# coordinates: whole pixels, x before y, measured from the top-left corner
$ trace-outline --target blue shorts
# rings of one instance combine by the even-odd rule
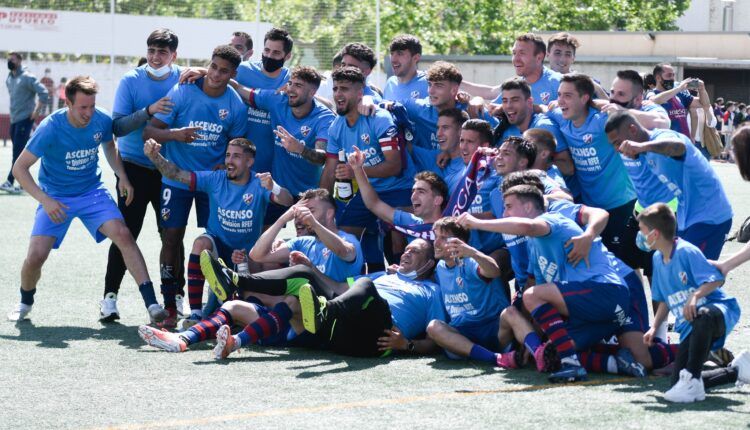
[[[703,253],[706,258],[712,260],[719,260],[723,246],[732,224],[731,218],[726,221],[719,224],[712,224],[700,223],[694,224],[684,230],[678,232],[678,236],[698,247]]]
[[[193,200],[196,202],[196,214],[198,227],[205,227],[206,225],[209,213],[209,201],[208,197],[205,193],[198,191],[190,191],[174,186],[162,183],[161,192],[161,210],[160,212],[161,224],[163,228],[181,228],[186,226]]]
[[[649,327],[649,317],[647,301],[643,284],[640,278],[636,272],[632,272],[624,278],[627,286],[630,298],[629,313],[629,320],[622,329],[622,332],[639,331],[645,333]]]
[[[467,338],[472,342],[495,352],[501,352],[501,346],[499,342],[498,335],[499,331],[500,317],[498,317],[479,323],[468,325],[463,325],[454,327],[461,334]]]
[[[204,237],[210,240],[212,244],[211,256],[216,259],[220,258],[226,263],[228,267],[233,267],[233,265],[231,257],[234,250],[229,246],[223,242],[220,238],[206,231],[198,237]]]
[[[362,199],[361,193],[357,193],[349,202],[345,203],[337,200],[336,219],[338,226],[346,226],[367,228],[375,231],[377,218],[374,214],[367,209]],[[411,207],[411,189],[405,189],[403,190],[392,190],[378,193],[379,198],[386,203],[394,208],[407,207]]]
[[[102,186],[79,196],[65,197],[52,197],[69,208],[65,210],[67,217],[64,222],[57,224],[51,220],[40,203],[37,209],[31,236],[51,236],[56,238],[53,249],[59,248],[74,218],[79,218],[91,235],[97,243],[102,241],[107,237],[98,230],[106,222],[114,219],[123,220],[122,214],[107,189]]]
[[[562,295],[569,312],[566,327],[578,350],[586,350],[603,339],[623,332],[623,328],[628,321],[628,310],[630,306],[629,296],[627,287],[615,284],[604,283],[585,281],[587,282],[569,282],[556,284]]]

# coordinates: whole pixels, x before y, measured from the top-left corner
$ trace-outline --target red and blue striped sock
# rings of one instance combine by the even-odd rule
[[[598,373],[610,373],[617,374],[617,366],[615,358],[613,355],[607,353],[590,350],[588,351],[579,351],[578,354],[581,364],[587,371]]]
[[[199,323],[191,327],[186,331],[181,334],[188,345],[194,344],[205,340],[214,338],[219,328],[223,325],[227,325],[231,326],[233,324],[233,320],[229,312],[223,308],[219,308],[216,312],[209,317],[203,320]]]
[[[239,342],[239,347],[246,346],[257,342],[262,339],[268,338],[282,332],[287,328],[292,315],[292,311],[285,302],[280,302],[274,306],[272,310],[265,313],[261,313],[258,318],[252,323],[247,325],[241,332],[236,335]]]
[[[191,311],[202,310],[202,298],[205,280],[205,278],[200,267],[200,255],[191,253],[189,256],[187,271],[187,281],[188,299]]]
[[[648,348],[649,353],[651,357],[654,369],[662,368],[668,365],[674,361],[680,344],[668,344],[656,338],[653,345]]]
[[[575,348],[572,338],[570,337],[562,319],[561,315],[552,305],[545,303],[533,310],[531,314],[534,319],[550,340],[555,346],[561,360],[568,358],[577,359]]]

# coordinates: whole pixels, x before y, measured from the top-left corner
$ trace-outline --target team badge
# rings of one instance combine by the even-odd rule
[[[412,99],[416,99],[419,98],[419,91],[417,90],[413,90],[410,95]]]
[[[543,103],[548,105],[551,94],[549,93],[551,92],[543,92],[541,93],[540,94],[540,99],[541,97]]]
[[[249,205],[252,203],[254,196],[254,195],[250,193],[247,193],[243,195],[242,198],[245,204]]]
[[[161,212],[161,216],[164,221],[167,221],[170,217],[171,212],[169,208],[162,208]]]
[[[327,259],[328,258],[330,254],[330,250],[328,248],[324,248],[322,251],[322,256]]]
[[[218,113],[219,114],[219,118],[222,120],[226,119],[229,114],[229,111],[226,109],[220,109]]]
[[[309,126],[305,125],[300,128],[300,132],[303,137],[307,137],[310,133],[311,132],[311,128]]]
[[[102,139],[103,135],[103,133],[102,132],[98,132],[93,135],[93,139],[96,143],[100,143]]]
[[[655,164],[654,160],[650,159],[647,160],[648,165],[652,168],[655,168]]]
[[[457,284],[459,288],[463,288],[463,278],[459,276],[456,279],[456,284]]]
[[[688,277],[686,272],[684,271],[683,271],[678,274],[683,285],[687,285],[688,281]]]
[[[583,138],[584,143],[589,144],[591,144],[593,141],[593,135],[589,133],[584,135]]]
[[[370,138],[369,134],[362,134],[361,137],[362,142],[366,144],[369,144],[370,142]]]

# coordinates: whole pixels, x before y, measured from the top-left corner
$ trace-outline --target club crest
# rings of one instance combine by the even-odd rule
[[[370,138],[369,134],[362,134],[360,138],[361,138],[361,141],[365,144],[369,144],[370,142]]]
[[[542,101],[544,104],[548,104],[551,96],[550,92],[543,92],[539,94]]]
[[[589,144],[591,144],[593,141],[593,135],[589,133],[584,135],[583,138],[584,143]]]
[[[102,132],[98,132],[93,135],[93,139],[96,143],[100,143],[102,139],[103,135],[103,133]]]
[[[688,277],[686,272],[684,271],[683,271],[678,274],[683,285],[687,285],[688,281]]]
[[[252,203],[254,196],[254,195],[250,193],[247,193],[243,195],[242,198],[245,204],[249,205]]]
[[[162,208],[161,212],[161,216],[164,221],[166,221],[170,218],[171,212],[172,211],[168,208]]]
[[[311,132],[311,128],[309,126],[305,125],[304,125],[300,128],[300,132],[303,137],[307,137],[310,133]]]
[[[223,120],[227,118],[229,114],[229,111],[226,109],[220,109],[218,113],[221,120]]]

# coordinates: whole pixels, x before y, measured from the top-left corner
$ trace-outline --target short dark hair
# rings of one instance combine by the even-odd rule
[[[541,36],[529,32],[516,37],[515,42],[529,42],[533,43],[534,47],[534,55],[541,53],[546,55],[546,45],[544,41]]]
[[[340,49],[334,56],[332,59],[332,64],[333,68],[336,68],[341,65],[343,57],[343,53]]]
[[[365,85],[365,79],[364,75],[360,69],[352,66],[344,66],[346,67],[341,67],[335,70],[331,73],[331,77],[333,81],[346,81],[357,84]]]
[[[239,37],[245,39],[245,43],[244,43],[246,50],[250,50],[253,49],[253,42],[252,38],[248,33],[240,31],[237,31],[232,34],[233,37]]]
[[[441,110],[438,114],[438,118],[441,117],[448,117],[452,118],[455,123],[460,127],[467,121],[470,119],[468,113],[458,108],[449,108]]]
[[[634,70],[627,69],[625,70],[621,70],[616,73],[617,78],[631,82],[633,86],[635,94],[642,93],[644,89],[644,80],[638,72]]]
[[[543,193],[536,187],[532,185],[517,185],[507,189],[503,193],[503,197],[506,198],[512,195],[516,197],[523,202],[532,202],[538,210],[544,210],[544,206],[545,208]]]
[[[98,85],[94,79],[90,76],[76,76],[67,83],[65,87],[65,95],[67,99],[71,104],[75,103],[75,98],[77,93],[80,92],[86,95],[94,95],[98,93]]]
[[[663,238],[667,240],[673,240],[676,233],[677,222],[674,214],[670,208],[665,203],[656,203],[647,207],[638,215],[637,219],[649,228],[660,232]]]
[[[317,88],[320,86],[321,81],[323,77],[314,67],[310,66],[296,66],[291,73],[291,78],[296,78],[306,82],[312,85]]]
[[[410,55],[422,54],[422,46],[420,40],[416,36],[409,34],[403,34],[395,37],[392,40],[389,48],[389,52],[393,53],[392,52],[400,50],[407,50],[412,54]]]
[[[531,168],[533,165],[536,158],[536,147],[530,142],[522,137],[514,136],[506,138],[503,144],[507,144],[514,148],[519,157],[527,159],[527,168]]]
[[[323,188],[318,188],[314,189],[309,189],[299,194],[300,200],[318,200],[322,201],[326,203],[335,209],[336,207],[336,203],[329,191]]]
[[[254,158],[256,155],[256,147],[254,143],[249,140],[245,138],[235,138],[230,140],[228,144],[230,146],[238,146],[242,148],[244,153],[248,153]]]
[[[461,73],[455,65],[451,63],[443,61],[437,61],[431,65],[426,72],[426,79],[428,82],[445,81],[449,81],[457,84],[461,83],[463,78]]]
[[[13,51],[8,53],[8,56],[12,56],[15,57],[20,60],[24,60],[23,59],[22,55],[18,52],[17,51]]]
[[[501,184],[501,191],[504,195],[508,189],[521,185],[527,185],[535,187],[542,193],[546,190],[540,174],[540,170],[531,169],[527,170],[513,172],[505,176]]]
[[[353,57],[359,61],[368,63],[371,69],[375,67],[377,63],[377,59],[374,52],[371,48],[364,44],[356,42],[345,44],[345,46],[342,49],[342,56],[347,55]]]
[[[418,173],[414,176],[414,181],[423,181],[429,184],[432,192],[436,194],[441,196],[443,200],[441,207],[443,208],[447,205],[449,192],[448,186],[444,180],[434,172],[426,170]]]
[[[479,133],[481,141],[489,143],[491,145],[494,143],[493,132],[491,125],[487,121],[479,119],[469,119],[463,123],[461,129],[464,130],[471,130]]]
[[[504,81],[501,86],[501,91],[515,90],[519,90],[523,92],[525,99],[532,98],[530,86],[526,80],[520,77],[513,77]]]
[[[589,99],[588,104],[591,106],[595,97],[595,89],[593,81],[589,76],[581,73],[572,73],[564,74],[561,79],[561,83],[563,82],[572,83],[575,87],[579,95],[588,95]]]
[[[609,133],[613,131],[618,130],[623,126],[632,124],[636,124],[640,125],[634,116],[626,110],[621,110],[615,112],[608,117],[605,127],[605,133]]]
[[[155,46],[161,48],[168,48],[172,51],[176,51],[178,47],[178,36],[174,32],[169,29],[163,28],[155,30],[148,36],[147,41],[147,47],[151,46]]]
[[[242,60],[240,53],[235,48],[230,45],[220,45],[214,49],[212,54],[212,58],[217,57],[221,58],[229,62],[235,69],[238,67]]]
[[[652,73],[655,77],[662,74],[664,70],[664,67],[667,66],[671,67],[671,63],[658,63],[654,68]]]
[[[553,44],[560,44],[571,47],[573,49],[573,53],[575,56],[576,51],[580,46],[578,39],[567,32],[561,32],[553,35],[548,39],[547,44],[547,52],[551,52]]]
[[[648,73],[644,75],[643,74],[643,79],[644,87],[648,88],[648,87],[656,85],[656,81],[653,74],[652,73]]]
[[[735,131],[731,139],[733,153],[735,161],[742,177],[745,181],[750,181],[750,125],[743,125]]]
[[[293,48],[294,42],[288,31],[285,30],[285,29],[274,27],[265,34],[264,39],[264,45],[267,40],[278,41],[282,41],[284,46],[283,51],[284,49],[285,54],[289,54]]]
[[[550,131],[539,128],[530,128],[523,133],[523,137],[530,142],[536,147],[538,153],[544,150],[547,150],[554,154],[557,148],[557,144],[554,135]]]
[[[453,236],[464,242],[468,242],[470,235],[470,231],[466,228],[462,226],[458,223],[458,218],[453,216],[449,216],[438,219],[433,225],[433,230],[438,230],[445,231],[449,232]]]

